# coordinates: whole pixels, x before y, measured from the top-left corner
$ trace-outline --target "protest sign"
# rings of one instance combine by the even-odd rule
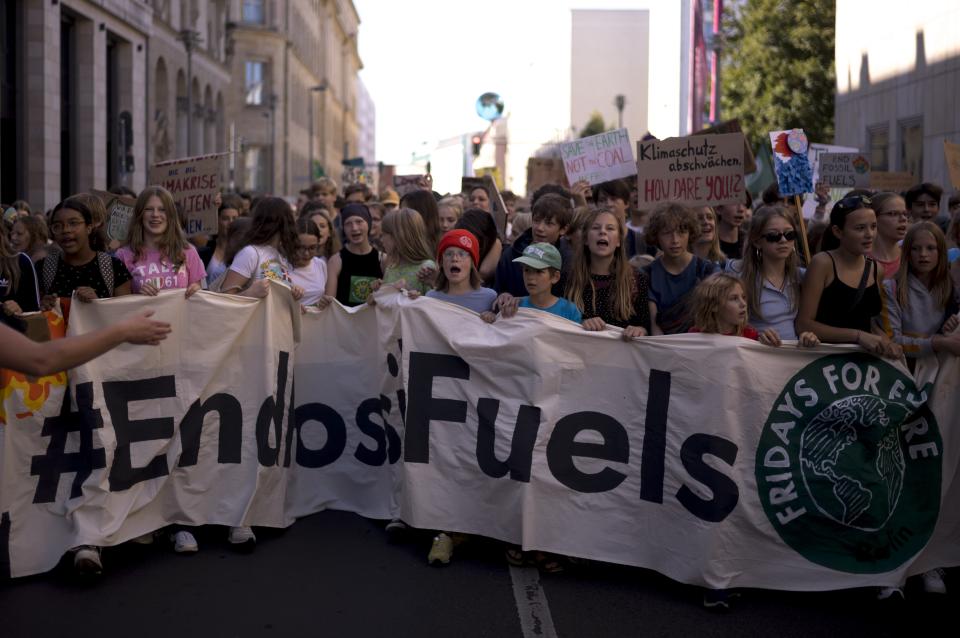
[[[843,188],[847,189],[866,188],[870,187],[870,164],[868,158],[860,153],[824,153],[819,156],[819,181],[827,185],[831,188]]]
[[[219,176],[223,157],[226,153],[179,159],[157,163],[149,170],[149,184],[163,186],[171,193],[175,202],[180,205],[187,220],[185,231],[189,235],[217,233],[217,207],[214,202],[219,186]]]
[[[114,194],[107,191],[91,190],[90,192],[95,195],[102,201],[106,211],[106,220],[105,225],[108,239],[119,242],[126,242],[128,230],[133,217],[136,198],[128,196]]]
[[[681,335],[643,339],[625,347],[618,328],[596,333],[548,313],[522,309],[515,318],[490,324],[457,305],[380,290],[376,305],[345,309],[337,305],[303,319],[301,344],[296,346],[292,321],[300,313],[279,283],[263,301],[202,292],[187,300],[182,295],[130,296],[78,305],[70,332],[89,332],[145,306],[174,325],[170,337],[157,348],[120,347],[70,373],[70,395],[63,380],[36,389],[29,379],[6,376],[0,390],[8,426],[0,431],[0,510],[8,522],[0,536],[0,569],[19,577],[52,569],[67,549],[82,544],[113,546],[172,523],[288,527],[296,517],[333,507],[377,518],[398,517],[419,528],[475,533],[533,549],[653,569],[678,581],[702,586],[811,590],[893,585],[931,568],[960,565],[960,439],[948,428],[960,408],[960,359],[947,355],[921,359],[915,372],[850,347],[772,348],[744,339],[715,335]]]
[[[628,132],[626,127],[612,131],[590,136],[567,142],[560,143],[561,156],[568,181],[572,184],[582,179],[593,185],[637,174]]]
[[[638,190],[640,203],[649,206],[665,201],[691,205],[718,205],[744,202],[743,139],[742,133],[725,134],[643,141],[637,142]]]
[[[489,175],[494,181],[500,190],[504,189],[503,177],[498,166],[488,166],[486,167],[475,167],[474,170],[475,176],[482,177]]]
[[[780,196],[786,197],[811,193],[814,189],[812,168],[808,156],[809,145],[807,137],[802,128],[780,131],[769,132],[774,159],[774,167],[777,179]]]
[[[944,147],[945,158],[949,174],[950,182],[955,189],[960,189],[960,144],[955,143],[945,140]]]
[[[494,219],[501,241],[505,239],[505,235],[507,218],[507,209],[495,182],[491,176],[487,175],[482,177],[463,177],[461,181],[461,192],[469,199],[470,192],[478,188],[484,189],[487,193],[490,204],[490,212]]]
[[[700,130],[690,135],[694,136],[712,134],[743,133],[738,119],[733,119]],[[744,149],[743,153],[744,165],[744,175],[750,175],[756,172],[758,168],[755,157],[748,141],[744,135]]]
[[[917,183],[916,179],[910,172],[883,172],[873,171],[871,174],[871,187],[874,191],[881,192],[887,192],[902,193]]]
[[[851,147],[818,143],[810,143],[807,155],[811,166],[814,186],[819,182],[819,171],[820,157],[825,153],[859,153],[859,149]]]
[[[567,179],[562,160],[558,158],[540,158],[532,157],[528,159],[526,177],[526,191],[529,196],[542,186],[548,184],[556,184],[568,188],[571,186]]]
[[[413,174],[411,175],[393,175],[393,187],[401,198],[408,193],[418,190],[431,190],[429,182],[426,175]]]

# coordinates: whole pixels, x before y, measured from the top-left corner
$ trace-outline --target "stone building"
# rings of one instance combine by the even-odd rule
[[[351,0],[22,0],[2,3],[0,18],[0,202],[23,198],[35,207],[48,209],[67,195],[88,189],[124,185],[138,191],[146,185],[148,167],[159,160],[235,150],[224,164],[224,184],[241,189],[290,195],[309,183],[311,173],[339,175],[340,160],[356,152],[359,139],[357,116],[357,74],[362,65],[357,51],[358,16]]]

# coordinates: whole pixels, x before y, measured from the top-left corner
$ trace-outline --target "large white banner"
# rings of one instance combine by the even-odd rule
[[[960,445],[950,428],[958,413],[958,359],[931,360],[913,377],[902,367],[847,348],[773,349],[741,338],[689,335],[622,341],[617,330],[591,334],[564,320],[531,310],[489,326],[468,310],[433,300],[381,293],[376,306],[347,310],[337,306],[300,318],[282,287],[261,302],[207,293],[185,300],[175,292],[149,300],[133,297],[74,307],[70,328],[84,331],[148,303],[174,325],[174,335],[158,348],[121,348],[71,374],[74,399],[61,415],[62,390],[52,385],[45,403],[26,405],[29,388],[7,385],[0,485],[0,564],[6,553],[13,577],[52,569],[63,552],[77,544],[115,545],[168,523],[287,526],[297,517],[331,507],[378,518],[398,515],[417,527],[481,534],[537,549],[651,568],[682,582],[712,586],[815,590],[898,583],[908,574],[960,563],[960,499],[954,479]]]

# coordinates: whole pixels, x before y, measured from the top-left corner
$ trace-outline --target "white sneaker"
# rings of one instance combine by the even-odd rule
[[[179,554],[194,553],[198,551],[198,544],[194,536],[188,531],[182,530],[172,534],[172,540],[174,544],[174,551]]]
[[[943,579],[944,573],[943,569],[938,568],[926,572],[922,574],[922,581],[924,590],[928,593],[943,594],[947,594],[947,589]]]
[[[901,601],[905,600],[905,595],[903,589],[900,587],[880,587],[877,593],[877,600],[896,600]]]
[[[100,547],[86,545],[77,547],[74,557],[74,567],[80,574],[94,575],[98,575],[102,573],[102,564],[100,554]]]
[[[229,531],[228,538],[228,543],[235,545],[256,544],[256,539],[255,534],[249,526],[243,526],[239,527],[231,527]]]

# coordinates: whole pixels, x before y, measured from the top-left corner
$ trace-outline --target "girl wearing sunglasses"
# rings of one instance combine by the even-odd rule
[[[806,270],[800,267],[795,247],[796,231],[790,217],[781,206],[761,206],[752,218],[742,260],[728,262],[726,269],[740,277],[747,300],[749,324],[762,334],[771,330],[777,334],[780,340],[798,340],[802,346],[814,346],[819,344],[819,339],[811,332],[796,333],[795,324],[800,288]]]

